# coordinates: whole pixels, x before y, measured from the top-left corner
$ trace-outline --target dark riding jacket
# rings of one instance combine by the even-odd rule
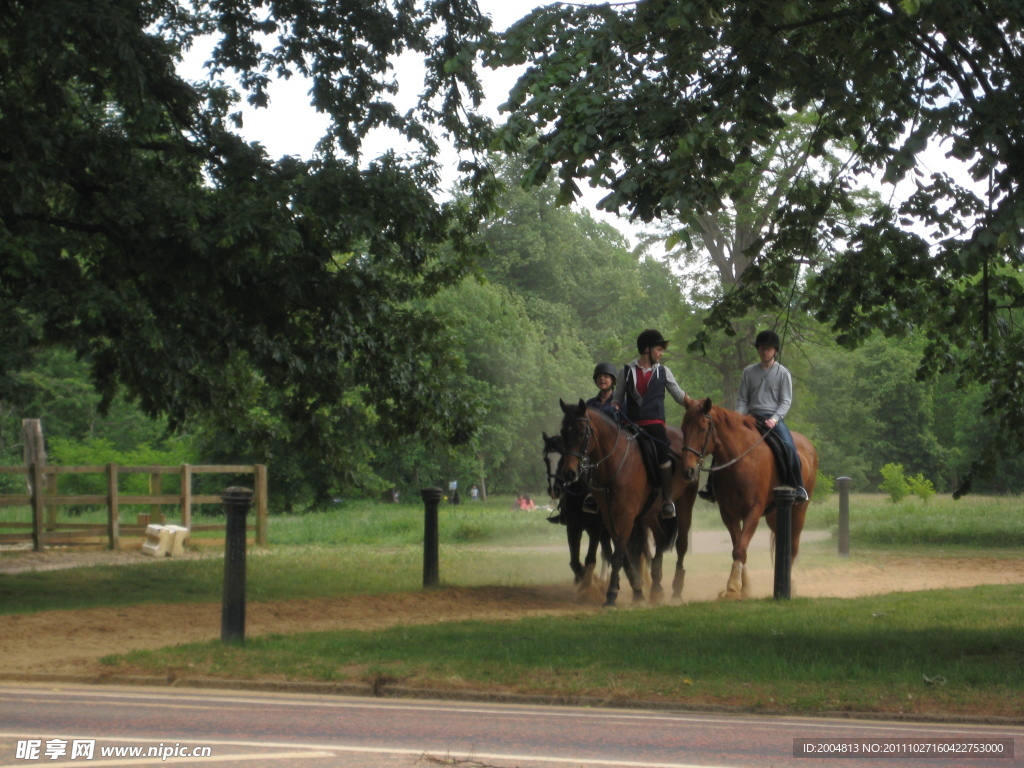
[[[666,418],[664,400],[667,391],[680,405],[684,404],[685,394],[668,368],[660,363],[655,364],[645,395],[641,397],[636,387],[636,373],[639,361],[633,361],[624,367],[612,399],[619,404],[624,403],[626,416],[635,423],[652,422],[664,423]]]
[[[600,399],[600,393],[584,402],[586,406],[595,408],[601,411],[613,419],[617,419],[617,412],[613,404],[613,398],[609,398],[606,402],[602,403]]]

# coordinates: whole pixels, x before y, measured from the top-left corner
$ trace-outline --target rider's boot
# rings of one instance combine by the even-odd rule
[[[662,492],[663,502],[661,517],[667,519],[672,518],[676,516],[675,506],[671,498],[673,481],[673,466],[671,462],[659,466],[659,472]]]

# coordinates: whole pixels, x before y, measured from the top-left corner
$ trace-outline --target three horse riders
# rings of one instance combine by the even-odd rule
[[[638,359],[626,365],[618,379],[613,397],[614,406],[620,410],[624,407],[626,417],[650,436],[655,447],[663,501],[661,514],[663,518],[673,518],[676,513],[672,497],[673,466],[671,460],[669,439],[666,431],[665,396],[667,391],[680,405],[684,404],[685,394],[669,369],[660,362],[668,343],[657,330],[645,329],[637,338]]]

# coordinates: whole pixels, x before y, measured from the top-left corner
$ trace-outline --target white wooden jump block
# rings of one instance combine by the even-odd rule
[[[174,525],[167,525],[163,528],[171,533],[170,549],[168,554],[172,556],[181,556],[184,552],[184,544],[188,537],[189,530],[186,527]]]
[[[182,555],[184,551],[184,543],[188,535],[188,529],[183,526],[150,524],[146,529],[146,539],[141,550],[143,554],[157,557]]]

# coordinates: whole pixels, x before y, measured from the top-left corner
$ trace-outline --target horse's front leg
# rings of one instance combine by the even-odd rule
[[[663,576],[663,563],[664,549],[658,545],[651,563],[651,575],[650,598],[651,602],[655,604],[661,603],[664,595],[664,591],[661,584]]]
[[[635,561],[627,551],[624,561],[624,568],[633,593],[633,603],[640,603],[645,602],[645,598],[643,592],[643,559],[642,557]]]
[[[584,565],[592,569],[596,565],[597,559],[597,552],[600,542],[601,530],[601,526],[596,525],[587,526],[588,542],[588,547],[584,562]]]
[[[611,562],[611,570],[605,602],[603,607],[615,607],[619,589],[619,573],[623,566],[624,556],[624,552],[623,548],[619,547],[612,553]]]
[[[647,528],[638,519],[634,525],[633,531],[630,537],[625,563],[626,571],[633,593],[633,603],[646,601],[643,593],[644,579],[646,571],[646,563],[653,559],[653,555],[648,554]]]
[[[574,583],[578,585],[584,576],[584,568],[580,561],[580,555],[582,532],[582,527],[570,524],[566,529],[567,538],[570,555],[570,567],[574,574]]]
[[[692,525],[692,518],[693,504],[696,497],[697,483],[690,483],[686,488],[680,499],[676,501],[678,524],[678,528],[676,533],[675,546],[677,554],[677,559],[673,581],[672,599],[681,601],[685,577],[684,558],[688,551],[690,530]]]
[[[733,523],[730,527],[730,534],[734,544],[732,553],[733,563],[726,591],[719,596],[730,599],[739,599],[745,596],[749,590],[749,584],[746,571],[747,551],[751,540],[757,528],[761,515],[761,509],[755,504],[746,506],[746,512],[742,519],[742,529],[737,517],[732,518]]]
[[[688,551],[689,539],[688,525],[685,533],[681,528],[676,539],[676,548],[677,558],[672,586],[672,600],[681,601],[684,587],[685,575],[684,559]]]

